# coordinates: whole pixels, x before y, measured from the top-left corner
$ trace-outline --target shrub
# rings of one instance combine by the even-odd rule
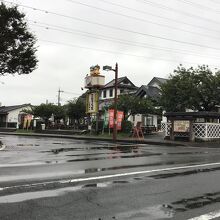
[[[126,133],[130,133],[132,129],[132,123],[129,121],[123,120],[122,123],[122,132]]]

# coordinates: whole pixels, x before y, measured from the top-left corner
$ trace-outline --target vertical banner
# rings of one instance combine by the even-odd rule
[[[122,121],[124,117],[124,112],[120,111],[118,111],[117,114],[117,130],[121,130],[122,129],[122,125],[121,127],[122,124]]]
[[[114,110],[113,109],[109,109],[109,128],[113,128],[114,126]]]
[[[109,119],[109,114],[105,109],[104,112],[104,123],[103,124],[104,128],[107,128],[108,127]]]
[[[23,125],[23,129],[26,129],[27,127],[27,130],[30,126],[33,116],[31,115],[26,115],[24,116]]]
[[[117,111],[117,130],[121,130],[121,126],[124,115],[124,112],[121,111]],[[109,128],[113,128],[114,126],[114,109],[109,109]]]
[[[98,111],[98,100],[99,96],[98,98],[99,94],[96,92],[91,92],[93,93],[88,93],[86,99],[86,113],[97,113]]]

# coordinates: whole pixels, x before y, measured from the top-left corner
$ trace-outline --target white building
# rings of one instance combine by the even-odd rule
[[[21,122],[24,115],[26,115],[27,114],[22,111],[25,109],[30,110],[31,108],[31,104],[23,104],[23,105],[5,106],[1,106],[0,109],[0,127],[10,127],[17,128]]]
[[[137,97],[144,98],[150,98],[154,100],[156,100],[160,97],[161,93],[161,88],[160,90],[161,85],[167,81],[167,79],[156,77],[154,77],[147,85],[143,85],[139,88],[135,94]],[[139,114],[132,117],[131,118],[131,122],[132,120],[135,126],[137,122],[141,121],[143,126],[153,126],[156,128],[160,125],[162,118],[161,118],[162,116],[161,115],[149,114],[143,115]]]
[[[115,80],[113,80],[108,83],[100,90],[99,103],[99,110],[102,110],[106,105],[106,107],[110,105],[114,102],[115,92],[114,93]],[[126,77],[120,77],[119,79],[118,77],[117,88],[117,95],[124,94],[130,94],[136,92],[138,88]]]

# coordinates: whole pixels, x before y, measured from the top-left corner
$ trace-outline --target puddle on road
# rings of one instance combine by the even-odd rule
[[[208,154],[210,153],[206,151],[203,151],[199,152],[176,152],[166,153],[164,154],[171,155],[187,155],[202,154]]]
[[[112,185],[112,182],[101,182],[99,183],[95,183],[83,185],[82,188],[104,188],[109,186]]]
[[[220,167],[216,167],[214,168],[198,169],[182,172],[167,173],[163,174],[158,174],[149,176],[149,177],[157,179],[162,179],[175,177],[182,176],[191,175],[201,173],[211,172],[215,171],[219,171],[220,169]]]
[[[130,220],[134,219],[139,220],[144,220],[149,219],[153,220],[162,219],[168,219],[173,218],[174,214],[175,213],[171,210],[168,210],[164,209],[164,207],[160,205],[155,206],[149,207],[148,207],[145,209],[131,211],[118,214],[112,217],[113,219],[120,220]]]
[[[200,196],[189,198],[187,198],[174,202],[170,205],[165,205],[163,206],[170,210],[173,210],[173,212],[183,212],[189,210],[198,208],[202,208],[202,207],[220,202],[220,192],[217,192],[213,193],[207,193]]]
[[[122,184],[131,183],[129,181],[123,180],[116,180],[111,183],[116,184]]]
[[[61,153],[64,152],[78,151],[80,150],[84,151],[85,150],[110,150],[120,152],[124,152],[124,151],[132,153],[135,150],[140,148],[140,145],[109,145],[105,146],[101,145],[103,146],[89,147],[78,147],[70,148],[66,147],[58,148],[47,151],[41,151],[44,152],[51,152],[55,154]],[[55,143],[58,144],[62,144],[60,143]],[[142,148],[144,147],[142,146],[141,146]],[[53,144],[55,144],[54,142]]]
[[[21,202],[34,199],[45,198],[54,197],[58,196],[63,195],[70,192],[75,191],[82,189],[82,186],[77,186],[73,187],[68,187],[54,190],[50,190],[31,192],[27,192],[23,193],[15,194],[4,196],[0,196],[0,203],[12,203]]]
[[[40,146],[39,144],[18,144],[15,146],[22,147],[27,147]]]
[[[13,203],[26,201],[36,199],[54,197],[61,196],[66,194],[87,188],[104,188],[109,186],[112,185],[112,182],[102,182],[98,183],[94,183],[76,186],[60,188],[61,189],[49,190],[40,191],[28,192],[20,193],[3,196],[0,196],[0,204],[3,203]],[[0,188],[0,191],[4,191],[6,189],[7,191],[7,186],[4,190],[4,188]]]
[[[123,169],[137,168],[146,167],[158,166],[171,165],[177,165],[180,163],[169,161],[171,162],[159,163],[144,164],[136,165],[132,165],[116,166],[104,168],[89,168],[84,170],[86,174],[87,173],[92,173],[105,171],[109,171]],[[149,177],[148,175],[147,177]]]
[[[148,157],[162,155],[160,154],[155,153],[150,154],[152,153],[146,154],[141,154],[127,155],[123,155],[117,154],[111,153],[113,154],[109,154],[109,156],[103,157],[91,157],[87,158],[75,159],[65,161],[67,162],[74,162],[91,161],[101,160],[112,159],[126,159],[133,158]]]

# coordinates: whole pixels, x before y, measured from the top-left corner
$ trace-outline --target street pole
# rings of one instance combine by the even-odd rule
[[[62,105],[61,104],[60,101],[61,99],[60,94],[61,96],[61,92],[65,92],[61,90],[60,89],[59,87],[58,94],[58,106]]]
[[[115,89],[114,96],[115,94],[114,99],[114,120],[113,135],[113,141],[116,142],[117,140],[117,93],[118,85],[117,87],[118,79],[118,63],[116,63],[115,70],[114,69],[115,73],[115,80],[114,91]]]

